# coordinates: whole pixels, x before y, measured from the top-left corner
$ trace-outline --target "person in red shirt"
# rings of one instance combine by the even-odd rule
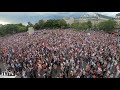
[[[120,60],[117,65],[118,66],[120,67]]]

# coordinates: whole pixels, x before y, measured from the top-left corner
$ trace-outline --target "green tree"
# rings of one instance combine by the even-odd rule
[[[84,23],[80,23],[80,29],[85,30],[89,28],[86,22],[82,22]]]
[[[75,29],[79,29],[84,30],[92,28],[92,24],[91,21],[87,21],[89,22],[84,22],[80,23],[78,22],[71,24],[71,27]]]
[[[113,20],[107,20],[109,21],[100,22],[98,25],[98,27],[99,29],[109,33],[113,32],[116,24],[117,23]]]
[[[59,19],[58,22],[60,28],[67,28],[67,24],[65,20],[63,19]]]
[[[48,28],[46,29],[54,27],[53,26],[53,20],[49,19],[51,20],[47,20],[47,22],[45,22],[44,27],[44,28]]]
[[[31,27],[33,27],[33,24],[30,22],[28,22],[28,26]]]
[[[39,20],[36,24],[35,22],[34,28],[37,30],[45,28],[44,27],[44,21],[42,20]]]
[[[34,28],[34,29],[39,30],[40,28],[39,24],[37,23],[35,23]]]
[[[43,20],[39,20],[38,25],[39,23],[39,28],[42,29],[44,28],[44,21]]]
[[[89,21],[87,23],[89,29],[92,28],[92,23],[93,22]]]
[[[8,34],[12,34],[22,32],[26,32],[27,30],[26,26],[25,26],[21,24],[6,24],[8,25],[4,25],[0,27],[0,35],[3,36]]]
[[[72,22],[71,27],[75,29],[79,29],[80,28],[80,24],[77,22],[78,23],[73,23]]]

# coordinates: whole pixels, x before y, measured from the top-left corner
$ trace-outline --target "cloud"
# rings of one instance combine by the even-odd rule
[[[57,14],[59,12],[34,12],[34,14],[44,15],[49,14],[49,15],[52,14]]]
[[[29,21],[35,23],[33,22],[38,22],[38,20],[43,19],[56,18],[71,17],[80,17],[82,15],[87,14],[91,14],[98,13],[104,15],[115,17],[116,14],[119,13],[120,13],[120,12],[4,12],[0,12],[0,21],[4,22],[15,23],[27,23]]]
[[[111,16],[116,17],[114,16],[118,13],[120,13],[120,12],[101,12],[101,14]]]
[[[8,22],[0,20],[0,24],[5,25],[6,24],[10,24],[10,22]]]
[[[24,16],[26,16],[24,15],[29,16],[42,15],[59,15],[57,14],[62,15],[66,15],[66,14],[70,15],[75,14],[86,13],[91,14],[96,13],[94,12],[0,12],[0,17],[1,15],[4,16],[2,15],[7,16],[21,16],[19,15]],[[120,12],[96,12],[97,13],[104,14],[102,15],[114,16],[118,13]]]
[[[92,14],[97,13],[108,16],[115,17],[116,14],[119,13],[120,13],[120,12],[92,12],[88,12],[88,14]]]

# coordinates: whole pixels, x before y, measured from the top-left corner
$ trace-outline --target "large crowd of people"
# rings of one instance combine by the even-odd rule
[[[45,30],[35,31],[34,35],[30,35],[26,32],[27,33],[21,33],[9,36],[4,37],[0,37],[0,58],[6,65],[7,72],[8,71],[18,75],[22,78],[120,78],[120,37],[100,31],[86,31],[88,32],[82,31],[78,31],[70,30],[64,29],[66,30],[59,29],[61,30]]]

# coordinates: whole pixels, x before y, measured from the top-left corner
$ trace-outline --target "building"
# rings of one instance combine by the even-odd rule
[[[91,15],[87,14],[79,18],[72,18],[74,17],[66,18],[67,17],[63,18],[67,23],[68,24],[72,25],[70,24],[77,22],[81,23],[89,21],[91,21],[93,24],[94,25],[100,22],[105,21],[110,19],[114,19],[114,18],[107,16],[96,13],[93,15]]]
[[[120,35],[120,13],[118,13],[119,14],[116,14],[115,18],[116,24],[117,22],[115,29],[116,27],[116,31],[119,32]]]
[[[66,23],[71,25],[71,24],[75,22],[75,18],[71,17],[69,18],[65,17],[63,18],[66,22]]]
[[[120,13],[118,13],[117,15],[116,13],[115,20],[117,23],[117,25],[120,25]]]

